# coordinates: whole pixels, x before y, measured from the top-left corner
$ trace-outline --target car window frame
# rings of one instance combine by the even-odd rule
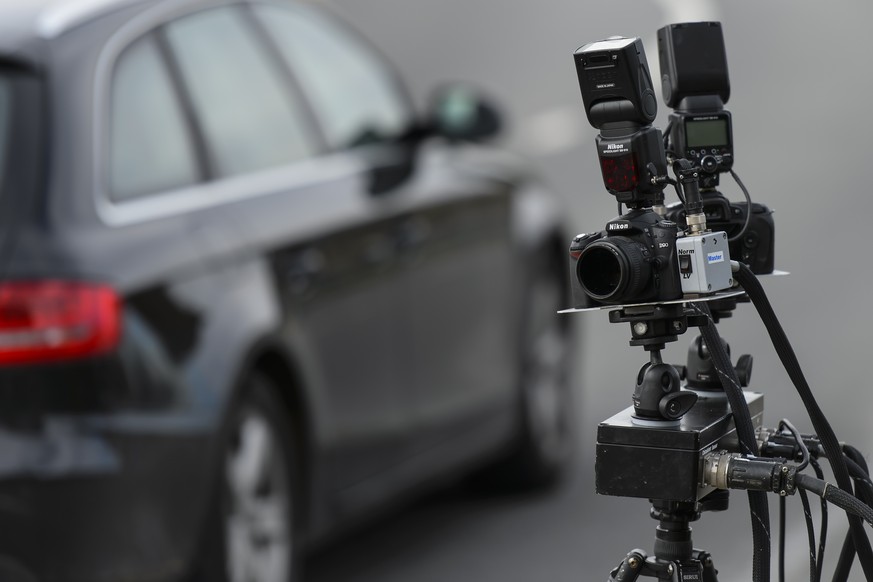
[[[112,67],[107,110],[103,114],[106,118],[107,141],[106,176],[100,177],[106,180],[106,193],[113,204],[121,204],[153,196],[164,191],[174,191],[198,186],[210,180],[209,173],[209,159],[202,133],[191,113],[190,101],[180,85],[176,67],[167,54],[164,37],[161,33],[161,27],[157,27],[135,38],[122,49]],[[159,64],[166,76],[172,98],[180,116],[183,126],[179,129],[187,139],[191,151],[193,167],[196,175],[192,183],[166,189],[160,189],[127,197],[120,197],[112,190],[111,175],[113,171],[112,142],[113,125],[115,121],[114,102],[116,83],[120,66],[125,64],[124,58],[135,45],[143,41],[150,42],[154,47]]]
[[[115,31],[99,50],[95,73],[93,95],[93,160],[92,167],[94,204],[98,219],[108,226],[122,226],[181,214],[322,181],[325,175],[338,178],[360,174],[365,170],[359,160],[342,152],[333,151],[327,147],[324,134],[308,100],[284,60],[280,58],[270,65],[280,69],[285,89],[296,92],[295,96],[304,107],[304,112],[317,152],[313,157],[241,175],[225,177],[208,177],[194,185],[156,192],[128,200],[112,200],[109,183],[110,107],[115,68],[125,49],[145,35],[152,34],[173,21],[208,10],[230,8],[249,14],[249,1],[237,1],[179,4],[175,2],[162,3],[141,13]],[[198,122],[180,101],[187,125]],[[269,54],[277,49],[271,40],[260,42]],[[243,18],[250,27],[255,18],[252,13]],[[200,148],[195,134],[190,134],[196,149]],[[165,61],[165,65],[173,77],[172,67]]]
[[[165,23],[157,29],[165,59],[172,69],[179,92],[183,95],[191,117],[192,123],[199,134],[204,150],[207,174],[204,182],[210,182],[232,178],[294,164],[304,160],[324,155],[328,151],[324,135],[317,123],[310,103],[306,100],[303,92],[270,40],[264,37],[263,32],[250,9],[248,3],[236,3],[205,8]],[[263,53],[267,66],[275,72],[283,98],[291,102],[295,108],[299,105],[303,126],[302,131],[306,139],[313,147],[314,153],[308,157],[274,165],[257,170],[221,175],[217,158],[216,149],[207,137],[202,112],[196,107],[189,81],[185,76],[168,35],[167,28],[175,22],[185,18],[219,10],[228,11],[246,31],[257,51]]]
[[[305,9],[316,10],[330,20],[331,24],[365,48],[384,68],[391,86],[405,107],[409,117],[409,125],[398,137],[398,141],[415,131],[419,118],[412,94],[394,62],[370,39],[338,15],[332,7],[321,4],[317,9],[306,3]],[[276,0],[249,0],[245,3],[249,9],[251,19],[261,32],[265,42],[271,46],[277,57],[284,65],[294,79],[303,99],[308,103],[315,122],[318,126],[324,142],[328,143],[326,129],[311,100],[303,88],[292,63],[285,58],[273,35],[263,24],[260,19],[251,9],[258,5],[267,5],[294,12],[287,2]],[[389,142],[378,142],[356,146],[336,147],[327,146],[331,152],[349,152],[374,146],[381,146]]]

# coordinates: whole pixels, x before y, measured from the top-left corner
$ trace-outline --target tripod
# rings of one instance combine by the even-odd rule
[[[628,553],[620,564],[610,574],[610,580],[617,582],[633,582],[640,576],[646,576],[674,582],[717,582],[717,573],[711,556],[707,551],[693,548],[689,523],[698,519],[703,510],[700,503],[652,500],[651,516],[659,521],[654,546],[654,556],[648,556],[643,550],[635,549]]]
[[[598,431],[596,470],[597,492],[601,494],[649,498],[652,504],[651,516],[658,520],[653,557],[639,549],[633,549],[611,573],[610,580],[626,582],[645,576],[679,582],[717,582],[717,574],[710,553],[693,547],[689,523],[698,519],[703,511],[720,511],[728,508],[728,491],[702,488],[700,476],[702,455],[717,448],[734,448],[736,440],[732,417],[707,349],[700,336],[691,341],[686,367],[678,368],[662,362],[660,351],[689,327],[705,324],[702,316],[682,303],[670,304],[625,306],[610,312],[610,322],[629,322],[632,333],[631,345],[640,346],[650,353],[650,363],[644,365],[638,376],[632,406],[600,424]],[[713,319],[728,317],[736,306],[736,297],[725,297],[711,301]],[[752,356],[742,356],[736,366],[742,385],[746,387],[751,373]],[[763,414],[763,401],[760,395],[745,393],[758,425]],[[690,390],[681,390],[681,379],[685,379]]]

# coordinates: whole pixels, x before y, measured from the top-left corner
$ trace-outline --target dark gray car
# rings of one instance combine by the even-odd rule
[[[564,246],[559,205],[517,158],[477,143],[496,133],[500,117],[470,90],[454,85],[437,94],[428,116],[416,116],[394,72],[367,43],[317,6],[270,0],[31,0],[0,6],[0,556],[0,579],[62,581],[175,580],[194,575],[206,580],[280,581],[295,576],[296,554],[402,494],[484,467],[503,484],[538,486],[554,481],[567,455],[566,328],[554,312],[566,304]]]

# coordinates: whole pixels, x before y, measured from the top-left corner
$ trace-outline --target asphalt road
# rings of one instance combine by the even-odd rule
[[[871,191],[871,68],[868,40],[873,4],[862,0],[737,2],[610,0],[568,2],[564,0],[331,0],[331,4],[375,41],[399,67],[422,108],[431,89],[444,81],[464,81],[479,87],[501,105],[510,123],[504,145],[531,158],[542,176],[565,197],[576,231],[599,230],[615,213],[615,203],[602,187],[593,146],[595,133],[584,117],[570,54],[581,44],[613,35],[642,36],[655,79],[659,78],[654,31],[665,23],[717,19],[724,25],[731,79],[736,169],[756,200],[776,209],[776,264],[792,276],[767,279],[765,285],[809,380],[840,439],[873,451],[873,398],[869,386],[872,272],[867,242],[873,206]],[[635,371],[645,358],[641,351],[627,347],[628,330],[598,314],[583,316],[576,382],[579,398],[579,450],[576,468],[563,488],[543,497],[483,499],[452,489],[381,521],[317,557],[308,568],[313,582],[377,581],[552,581],[600,579],[633,547],[651,548],[655,522],[648,517],[646,501],[596,497],[593,492],[593,446],[596,423],[628,405]],[[803,431],[812,428],[752,307],[745,307],[719,328],[737,353],[754,354],[753,388],[766,394],[765,422],[770,426],[787,416]],[[713,552],[722,582],[749,579],[752,559],[746,498],[734,493],[731,511],[707,515],[695,525],[695,542]],[[806,577],[806,546],[798,502],[791,500],[790,579]],[[845,519],[833,512],[829,555],[837,554]],[[682,362],[689,338],[682,338],[665,354],[670,361]],[[742,199],[739,189],[725,178],[722,191],[732,199]],[[657,125],[664,127],[667,110],[661,105]]]

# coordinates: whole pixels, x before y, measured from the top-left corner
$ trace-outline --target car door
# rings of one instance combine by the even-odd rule
[[[454,166],[462,149],[428,139],[414,151],[400,139],[408,109],[405,95],[391,70],[366,43],[339,24],[304,6],[256,4],[252,6],[297,76],[333,148],[352,150],[374,169],[373,202],[392,205],[397,214],[394,236],[395,251],[404,268],[404,296],[393,308],[404,313],[400,351],[408,392],[413,401],[416,438],[413,442],[417,451],[430,450],[433,445],[456,436],[459,423],[472,421],[474,413],[493,409],[497,402],[508,403],[515,367],[511,359],[514,322],[509,320],[511,291],[505,287],[511,279],[509,189],[505,184],[458,173]]]
[[[405,455],[404,437],[409,426],[408,401],[403,397],[396,344],[401,317],[395,308],[401,297],[397,270],[393,265],[392,214],[372,203],[365,190],[366,176],[359,163],[342,155],[326,155],[322,143],[313,144],[311,121],[292,79],[245,5],[208,9],[164,25],[160,35],[199,134],[214,195],[222,202],[226,218],[245,243],[236,250],[236,261],[266,267],[272,287],[269,293],[281,308],[283,325],[276,333],[304,372],[304,391],[319,462],[314,464],[316,486],[342,487],[365,479],[392,465]]]
[[[422,208],[408,222],[409,236],[419,247],[410,259],[406,282],[406,301],[413,354],[416,420],[420,428],[418,451],[429,451],[454,444],[453,452],[471,453],[479,448],[480,438],[492,432],[490,421],[504,424],[514,392],[517,365],[514,360],[517,323],[512,301],[516,291],[510,287],[512,266],[510,224],[509,187],[503,183],[458,177],[457,166],[463,164],[461,148],[452,152],[423,151],[419,165],[440,176],[439,184],[420,193]]]

